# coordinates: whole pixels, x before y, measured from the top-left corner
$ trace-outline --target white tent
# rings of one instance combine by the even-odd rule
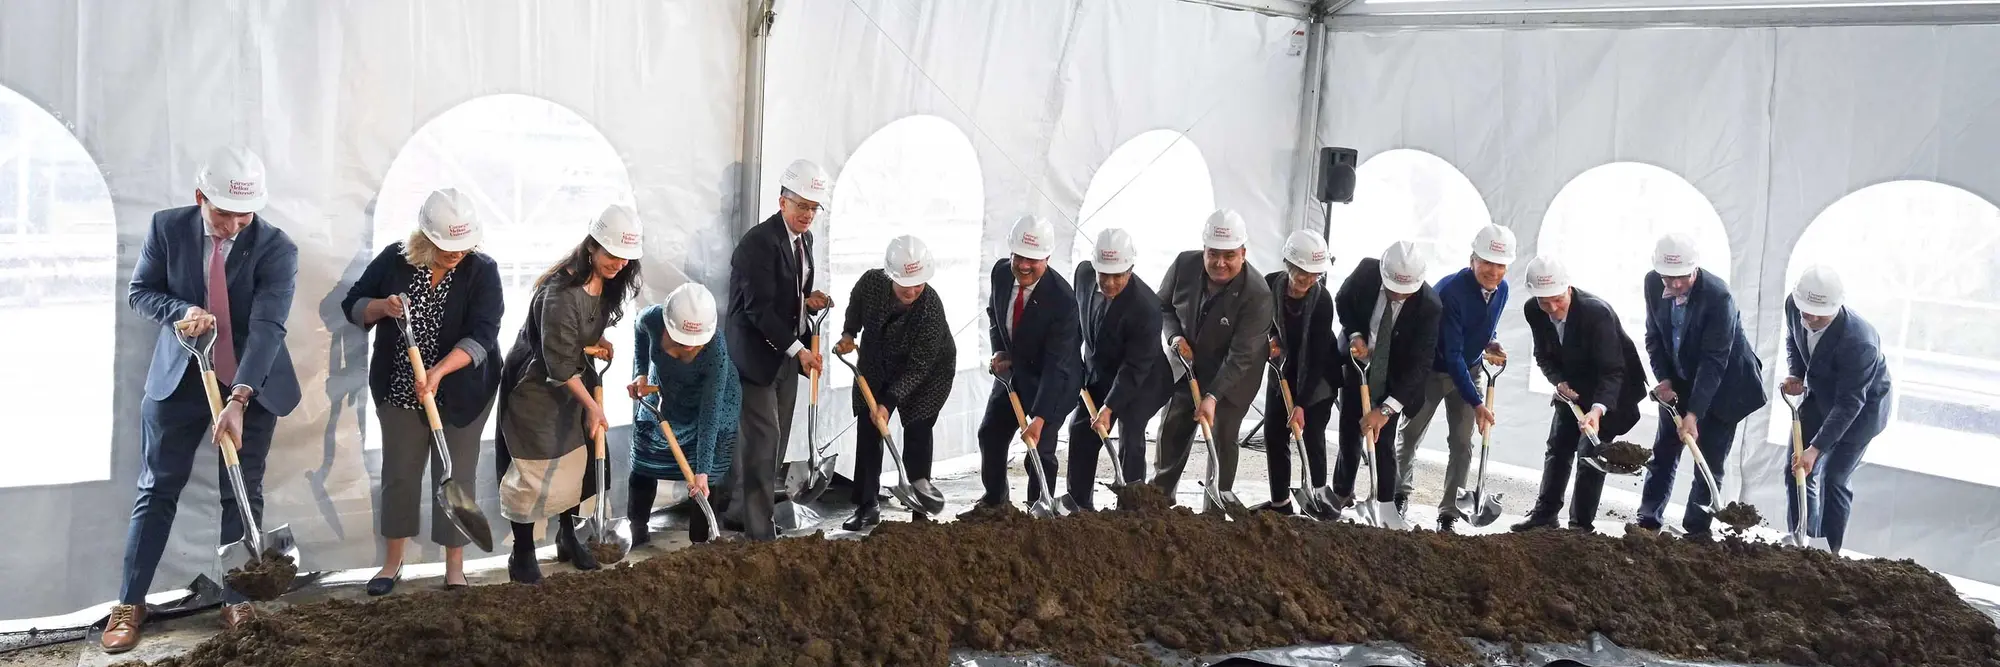
[[[1789,278],[1811,261],[1842,262],[1862,308],[1883,328],[1899,390],[1896,426],[1869,451],[1850,547],[2000,583],[2000,334],[2000,169],[2000,24],[2000,5],[1794,2],[1781,7],[1717,0],[1696,8],[1633,0],[1236,1],[1074,0],[927,3],[904,0],[573,2],[518,0],[153,2],[4,0],[0,12],[0,283],[15,374],[0,409],[11,436],[0,445],[0,619],[63,614],[113,597],[142,446],[137,414],[153,330],[121,298],[152,211],[189,204],[196,161],[218,143],[246,143],[272,167],[270,218],[299,241],[302,262],[288,340],[308,397],[280,424],[267,475],[267,520],[292,524],[319,569],[369,566],[376,557],[373,423],[365,387],[366,340],[338,314],[338,301],[373,251],[406,233],[422,194],[446,184],[471,191],[494,226],[486,249],[502,261],[513,311],[501,334],[511,341],[528,280],[608,202],[633,203],[647,224],[647,301],[691,279],[722,288],[735,235],[774,210],[778,169],[796,157],[819,161],[837,181],[819,248],[837,295],[896,233],[923,233],[946,264],[937,282],[960,334],[962,376],[941,424],[940,459],[967,453],[984,392],[983,272],[1003,254],[998,240],[1015,216],[1038,212],[1081,235],[1111,223],[1135,229],[1154,260],[1188,246],[1209,209],[1230,206],[1252,222],[1251,263],[1271,271],[1285,233],[1322,222],[1311,188],[1316,148],[1351,145],[1362,155],[1357,201],[1335,209],[1333,245],[1345,266],[1398,238],[1421,238],[1454,265],[1471,231],[1490,220],[1515,228],[1531,252],[1589,253],[1576,278],[1606,294],[1637,293],[1642,250],[1664,229],[1688,229],[1728,255],[1725,272],[1768,372],[1779,372],[1779,310]],[[217,571],[214,467],[204,462],[188,490],[156,591]],[[1782,406],[1745,422],[1726,492],[1768,507],[1782,507]],[[1521,399],[1496,438],[1497,459],[1538,468],[1546,413]],[[831,434],[850,421],[838,390],[821,424]],[[1501,339],[1525,351],[1526,331],[1511,313]],[[1548,391],[1511,372],[1505,392]],[[1076,261],[1063,233],[1056,266]],[[491,462],[479,464],[483,494],[491,494]]]

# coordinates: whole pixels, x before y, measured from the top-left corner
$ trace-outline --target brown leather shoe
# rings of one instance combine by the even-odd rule
[[[146,607],[142,605],[121,605],[113,606],[105,628],[101,636],[101,647],[107,654],[117,654],[131,650],[139,643],[141,636],[141,628],[146,612]]]
[[[225,630],[234,630],[241,624],[256,616],[256,612],[253,606],[248,602],[235,604],[225,604],[222,610],[222,619]]]

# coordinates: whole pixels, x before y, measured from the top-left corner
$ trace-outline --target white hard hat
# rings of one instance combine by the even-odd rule
[[[1045,219],[1032,214],[1022,216],[1013,224],[1008,238],[1011,253],[1034,260],[1046,260],[1053,253],[1054,234],[1052,225]]]
[[[1093,268],[1098,274],[1119,274],[1129,272],[1135,264],[1137,251],[1134,241],[1129,232],[1121,228],[1108,228],[1098,234],[1090,261]]]
[[[221,210],[237,213],[256,213],[266,205],[266,170],[264,164],[256,154],[245,148],[232,146],[217,150],[202,168],[197,177],[197,188],[212,205]]]
[[[1393,292],[1400,294],[1410,294],[1418,291],[1424,283],[1427,262],[1414,243],[1407,241],[1393,243],[1384,253],[1380,262],[1380,270],[1383,286]]]
[[[936,268],[934,255],[922,240],[912,234],[894,238],[887,248],[885,255],[885,271],[895,284],[902,287],[912,287],[929,282],[935,274]]]
[[[1824,265],[1813,265],[1806,270],[1799,280],[1792,293],[1793,302],[1802,313],[1820,317],[1829,317],[1839,313],[1845,301],[1845,290],[1843,281],[1833,269]]]
[[[800,159],[792,162],[787,168],[780,181],[781,186],[795,195],[815,203],[826,204],[832,184],[823,169],[811,161]]]
[[[1293,232],[1287,239],[1282,250],[1284,260],[1302,270],[1317,274],[1327,273],[1331,269],[1332,257],[1323,238],[1318,232],[1310,230],[1299,230]]]
[[[1479,258],[1491,263],[1504,265],[1511,264],[1516,258],[1517,243],[1515,234],[1509,228],[1496,224],[1489,224],[1478,232],[1473,243],[1473,252]]]
[[[1562,294],[1570,288],[1570,279],[1566,266],[1559,260],[1546,256],[1537,256],[1526,265],[1525,272],[1526,287],[1531,297],[1538,298],[1554,297]]]
[[[1203,229],[1203,248],[1218,250],[1231,250],[1244,247],[1247,233],[1246,225],[1241,215],[1230,209],[1217,209],[1208,217]]]
[[[614,204],[606,209],[590,226],[589,234],[613,256],[628,260],[639,260],[642,255],[642,226],[636,213],[626,206]]]
[[[448,188],[435,191],[427,198],[419,212],[419,228],[437,249],[447,252],[458,252],[472,249],[480,243],[483,233],[477,219],[475,206],[469,197],[454,189]]]
[[[676,342],[688,346],[705,345],[711,341],[718,328],[718,310],[714,296],[705,286],[694,282],[688,282],[671,292],[665,301],[664,318],[669,337]]]
[[[1698,269],[1699,253],[1695,241],[1691,236],[1680,232],[1666,234],[1657,241],[1652,257],[1654,270],[1661,275],[1667,277],[1676,277],[1690,275]]]

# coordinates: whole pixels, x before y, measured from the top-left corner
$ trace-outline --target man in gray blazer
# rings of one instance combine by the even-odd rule
[[[1220,467],[1216,474],[1218,491],[1231,491],[1238,458],[1238,442],[1241,423],[1260,387],[1262,365],[1268,356],[1267,330],[1272,316],[1272,297],[1268,286],[1244,257],[1247,227],[1240,215],[1226,208],[1214,212],[1203,227],[1203,250],[1182,252],[1170,266],[1159,291],[1165,336],[1171,352],[1192,365],[1203,395],[1198,405],[1188,390],[1185,367],[1175,362],[1175,376],[1181,383],[1166,407],[1152,484],[1173,495],[1191,452],[1192,439],[1199,422],[1209,424],[1215,441],[1210,443]]]
[[[197,176],[196,205],[156,212],[127,292],[131,308],[160,327],[147,379],[143,404],[144,464],[128,532],[120,603],[113,608],[100,642],[108,653],[124,652],[137,645],[145,614],[144,601],[176,515],[179,496],[189,478],[197,450],[220,434],[239,444],[240,466],[252,511],[261,519],[263,502],[261,482],[276,420],[297,407],[301,392],[284,339],[297,274],[297,248],[284,232],[256,214],[265,205],[265,167],[257,156],[244,148],[220,150]],[[219,419],[213,420],[198,365],[179,344],[177,323],[199,336],[214,332],[213,362],[226,402]],[[222,545],[240,541],[246,528],[229,485],[222,485]],[[252,609],[243,596],[225,588],[224,626],[230,628],[252,616]]]

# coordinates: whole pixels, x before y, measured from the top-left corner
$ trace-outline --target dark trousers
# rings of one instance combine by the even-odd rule
[[[1362,453],[1361,415],[1367,410],[1361,403],[1357,372],[1351,366],[1346,372],[1347,385],[1341,393],[1338,437],[1340,450],[1334,474],[1334,492],[1344,498],[1353,496]],[[1388,420],[1379,432],[1373,449],[1374,457],[1376,501],[1393,501],[1398,486],[1399,479],[1395,441],[1405,417],[1400,413]],[[1370,394],[1379,410],[1381,398]]]
[[[874,425],[871,417],[860,417],[855,429],[857,447],[851,500],[859,509],[874,508],[879,505],[882,471],[886,448],[881,434]],[[915,420],[902,415],[903,432],[898,444],[902,449],[901,464],[907,477],[912,481],[930,478],[933,453],[935,417],[925,420]]]
[[[996,381],[990,394],[988,404],[976,435],[981,456],[980,471],[984,493],[981,499],[982,503],[1003,503],[1009,501],[1007,462],[1008,452],[1020,429],[1004,385]],[[1044,472],[1052,477],[1058,475],[1056,453],[1060,425],[1046,424],[1036,448]],[[1042,480],[1035,475],[1033,466],[1024,461],[1029,477],[1028,498],[1030,502],[1040,498]]]
[[[1606,474],[1582,462],[1582,457],[1596,456],[1594,449],[1582,434],[1573,412],[1564,407],[1555,409],[1548,438],[1542,478],[1537,501],[1531,512],[1531,518],[1554,518],[1564,505],[1563,495],[1569,486],[1572,466],[1575,470],[1576,483],[1572,499],[1569,525],[1579,527],[1592,525],[1596,515]]]
[[[143,400],[142,423],[144,465],[138,483],[139,492],[128,527],[120,600],[122,604],[143,604],[175,519],[180,495],[190,477],[196,453],[210,441],[211,415],[199,376],[191,369],[176,391],[163,401]],[[243,431],[238,456],[252,512],[261,521],[263,509],[262,477],[277,418],[253,400],[243,414]],[[227,473],[218,456],[222,512],[220,546],[242,540],[245,529]],[[241,595],[225,588],[225,600],[231,604],[246,601]]]
[[[1277,503],[1289,498],[1289,490],[1293,479],[1291,433],[1281,390],[1276,382],[1267,383],[1263,430],[1263,434],[1269,466],[1269,478],[1272,502]],[[1326,431],[1333,414],[1334,400],[1330,398],[1315,405],[1305,406],[1305,421],[1302,438],[1311,489],[1326,485]]]
[[[627,518],[634,527],[649,526],[652,506],[656,498],[660,481],[634,473],[628,476],[628,505]],[[697,509],[692,514],[689,529],[690,540],[697,543],[705,541],[716,527],[709,526],[705,516]],[[710,496],[711,510],[715,506],[725,504],[727,499],[727,485],[712,482],[710,486]]]
[[[1663,514],[1672,490],[1683,445],[1673,421],[1662,412],[1652,458],[1647,466],[1638,516],[1640,523],[1653,527],[1664,525]],[[1697,423],[1699,434],[1697,444],[1719,486],[1725,477],[1723,466],[1733,446],[1737,423],[1707,417]],[[1691,487],[1682,526],[1691,535],[1709,535],[1713,518],[1699,507],[1712,501],[1710,491],[1697,472]]]
[[[788,358],[779,364],[776,379],[771,385],[758,385],[746,380],[742,382],[742,400],[739,421],[739,435],[730,472],[733,499],[725,513],[743,525],[745,536],[751,540],[768,541],[776,539],[776,529],[773,517],[779,458],[789,440],[800,378],[797,358]]]
[[[1823,452],[1806,478],[1807,536],[1826,538],[1830,550],[1838,555],[1844,542],[1844,534],[1851,512],[1853,493],[1849,485],[1850,478],[1863,459],[1868,441],[1841,443],[1829,452]],[[1799,520],[1796,514],[1796,486],[1788,454],[1785,481],[1788,494],[1787,513],[1787,528],[1795,529]]]
[[[1104,448],[1104,443],[1090,423],[1089,411],[1080,406],[1069,421],[1070,450],[1068,458],[1071,474],[1068,480],[1068,493],[1082,509],[1094,509],[1094,483],[1100,453]],[[1118,460],[1114,463],[1128,484],[1146,481],[1146,430],[1154,412],[1128,417],[1113,411],[1111,432],[1117,435],[1119,451]],[[1092,392],[1094,396],[1102,396],[1101,392]]]

